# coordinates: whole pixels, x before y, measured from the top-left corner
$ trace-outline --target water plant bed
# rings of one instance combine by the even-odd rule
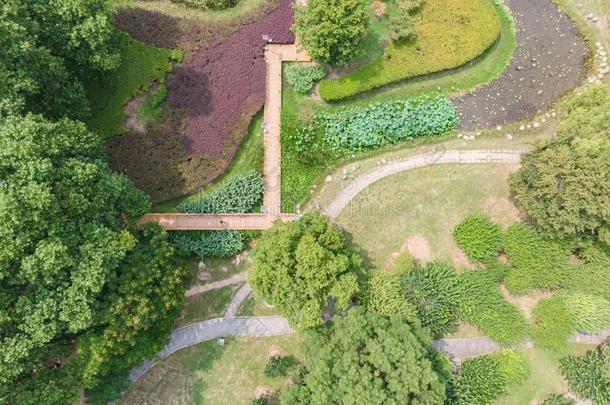
[[[529,117],[539,111],[544,111],[559,97],[574,89],[580,84],[586,73],[585,63],[587,55],[587,48],[580,33],[572,21],[552,1],[507,0],[506,4],[511,10],[516,26],[517,48],[509,66],[499,77],[487,85],[469,94],[458,96],[452,100],[456,106],[464,129],[470,129],[500,125]]]

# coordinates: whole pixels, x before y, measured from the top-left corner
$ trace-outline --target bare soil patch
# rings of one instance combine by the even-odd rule
[[[537,303],[545,299],[549,298],[554,294],[550,291],[544,290],[536,290],[530,294],[517,296],[511,294],[502,283],[499,287],[502,294],[506,300],[518,307],[528,320],[532,320],[533,314],[533,310]]]
[[[405,251],[409,251],[413,257],[421,263],[426,263],[432,261],[432,252],[429,243],[422,235],[418,234],[408,237],[405,242],[401,249],[401,254]]]

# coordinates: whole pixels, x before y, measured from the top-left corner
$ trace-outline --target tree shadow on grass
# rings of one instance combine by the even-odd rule
[[[179,41],[183,35],[179,23],[178,19],[156,11],[147,10],[135,7],[119,7],[114,15],[113,24],[119,29],[128,33],[135,39],[146,44],[158,47],[174,49],[178,47]]]

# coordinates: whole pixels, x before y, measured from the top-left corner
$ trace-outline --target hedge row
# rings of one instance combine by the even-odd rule
[[[252,170],[242,175],[237,175],[230,178],[213,191],[196,201],[185,201],[178,207],[184,211],[196,213],[240,213],[251,212],[261,203],[264,186],[263,177],[257,172]],[[223,231],[196,231],[174,232],[171,239],[185,254],[193,254],[199,257],[230,257],[245,249],[249,234],[245,232],[225,230]]]
[[[255,170],[252,170],[242,175],[233,176],[210,193],[205,195],[200,199],[196,201],[192,201],[186,200],[179,205],[179,209],[186,212],[197,213],[242,213],[249,212],[262,202],[262,198],[264,187],[264,181],[262,175]]]
[[[221,231],[194,231],[172,232],[172,242],[178,246],[186,255],[195,255],[198,257],[230,257],[242,251],[246,246],[247,238],[244,232],[229,230]]]
[[[325,127],[325,138],[333,150],[342,150],[355,151],[379,147],[383,145],[396,143],[417,138],[423,138],[442,134],[458,126],[460,122],[453,104],[445,98],[413,98],[405,100],[383,101],[364,106],[352,107],[336,112],[321,112],[316,115],[316,120]]]

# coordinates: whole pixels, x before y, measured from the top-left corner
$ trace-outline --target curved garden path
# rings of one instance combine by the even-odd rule
[[[237,314],[241,306],[247,298],[251,295],[253,290],[249,284],[245,282],[235,294],[226,309],[224,315],[226,317],[235,317]]]
[[[562,12],[552,0],[504,0],[511,12],[515,23],[517,47],[509,65],[501,75],[490,83],[470,93],[452,98],[452,102],[456,105],[464,129],[484,128],[521,120],[548,109],[557,98],[579,86],[586,74],[585,62],[588,51],[581,34],[569,17]]]
[[[129,376],[130,380],[134,382],[148,371],[161,359],[167,357],[177,351],[205,341],[230,336],[242,336],[263,337],[295,333],[287,319],[277,316],[271,317],[224,317],[203,321],[174,330],[171,335],[170,341],[162,351],[157,354],[156,359],[143,362],[140,366],[131,370]],[[433,341],[431,346],[446,353],[452,358],[459,361],[464,358],[496,352],[503,348],[488,337],[472,337],[474,338],[450,339],[442,339]],[[610,336],[610,328],[594,335],[576,334],[569,339],[572,342],[598,344]],[[518,347],[533,347],[533,342],[526,341]]]
[[[386,177],[399,173],[431,165],[451,163],[466,164],[518,164],[524,151],[516,150],[498,150],[484,149],[482,150],[446,150],[419,154],[402,159],[388,162],[356,177],[350,182],[327,204],[321,208],[322,213],[332,218],[336,218],[352,199],[371,184]]]

